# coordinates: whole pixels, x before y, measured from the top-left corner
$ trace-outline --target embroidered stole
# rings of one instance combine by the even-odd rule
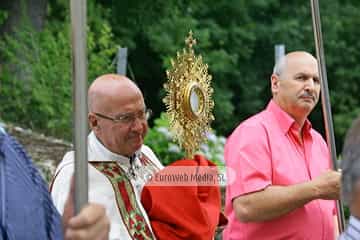
[[[111,183],[113,187],[119,212],[126,227],[132,239],[137,240],[151,240],[155,239],[144,217],[136,199],[134,189],[125,171],[115,162],[88,162],[94,167],[105,175]],[[143,166],[151,165],[152,169],[156,169],[159,170],[153,163],[142,154],[140,160]]]

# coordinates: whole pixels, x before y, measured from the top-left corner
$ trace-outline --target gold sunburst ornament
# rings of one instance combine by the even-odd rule
[[[167,95],[163,100],[166,105],[167,110],[167,114],[170,120],[170,130],[173,134],[176,141],[178,141],[181,147],[184,148],[188,158],[192,158],[194,153],[199,149],[201,143],[206,140],[206,132],[210,130],[210,124],[214,119],[212,112],[214,105],[212,98],[213,90],[210,84],[212,78],[208,71],[208,65],[204,64],[201,56],[195,56],[193,47],[196,43],[191,30],[185,41],[187,47],[180,53],[178,52],[175,60],[171,59],[171,68],[166,72],[168,80],[164,85]]]

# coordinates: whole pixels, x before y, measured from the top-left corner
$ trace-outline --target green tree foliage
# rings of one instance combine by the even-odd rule
[[[170,61],[184,46],[184,39],[191,28],[199,42],[194,50],[203,56],[213,77],[215,108],[215,121],[213,125],[217,132],[224,135],[229,134],[238,123],[263,108],[270,99],[270,77],[274,62],[274,44],[285,43],[287,51],[306,50],[314,53],[314,42],[309,1],[281,0],[200,0],[196,1],[184,0],[134,0],[128,1],[88,0],[89,48],[89,80],[103,72],[109,71],[114,54],[114,45],[120,45],[129,48],[128,70],[129,76],[135,80],[143,91],[148,105],[153,109],[158,116],[165,110],[162,101],[164,94],[162,86],[166,80],[165,71],[169,66]],[[70,115],[63,114],[59,108],[66,103],[56,105],[50,96],[53,91],[46,91],[48,86],[56,86],[61,89],[66,86],[67,90],[57,91],[54,96],[62,101],[69,101],[70,86],[69,81],[69,46],[67,25],[69,20],[69,3],[65,0],[57,0],[49,3],[48,25],[41,35],[49,34],[54,37],[28,37],[25,42],[38,38],[30,48],[31,52],[22,49],[22,42],[17,39],[9,40],[3,48],[17,44],[22,56],[29,55],[33,61],[43,55],[47,55],[43,63],[37,61],[38,71],[30,71],[31,75],[13,76],[11,67],[4,68],[3,75],[8,76],[7,89],[17,85],[24,86],[23,82],[12,80],[27,78],[35,79],[47,87],[36,88],[36,94],[26,94],[17,87],[10,98],[0,97],[9,105],[6,110],[13,109],[14,104],[26,103],[33,104],[28,100],[24,101],[21,97],[37,96],[36,101],[45,103],[42,107],[31,108],[36,116],[25,120],[30,111],[24,108],[14,112],[28,125],[36,125],[33,119],[40,118],[45,119],[40,128],[55,128],[69,122]],[[359,42],[357,42],[360,5],[357,1],[345,1],[335,0],[321,3],[322,26],[330,92],[332,104],[337,145],[340,149],[345,132],[353,118],[360,113],[360,100],[359,96],[360,80],[360,59]],[[311,117],[314,127],[323,131],[321,109],[319,105]],[[10,47],[7,51],[7,58],[18,58],[19,54]],[[45,78],[57,76],[55,80],[48,79],[44,84]],[[53,107],[46,106],[45,102],[55,104]],[[32,61],[27,61],[31,66],[35,66]],[[50,130],[56,133],[63,130]],[[67,98],[62,97],[67,94]]]
[[[0,47],[6,62],[1,80],[2,84],[1,105],[1,111],[5,120],[15,120],[33,128],[42,128],[51,130],[51,134],[57,134],[68,126],[67,122],[71,117],[71,101],[60,101],[71,98],[71,84],[69,68],[69,42],[66,37],[61,33],[53,33],[49,30],[39,33],[33,31],[30,27],[27,27],[17,32],[12,36],[6,36]]]
[[[4,23],[7,18],[7,16],[8,16],[6,11],[2,10],[0,10],[0,26]]]
[[[46,133],[70,139],[71,135],[72,105],[71,54],[71,45],[69,24],[64,18],[64,22],[55,21],[48,24],[42,32],[36,32],[28,25],[16,30],[13,35],[7,35],[0,43],[0,50],[3,63],[3,70],[0,75],[1,79],[0,110],[3,120],[13,121],[32,128],[41,130]],[[98,25],[90,26],[88,32],[88,75],[89,81],[104,73],[115,71],[112,63],[116,50],[110,25],[105,21],[98,20]]]
[[[152,6],[152,1],[141,1],[140,8],[137,0],[127,3],[112,1],[106,4],[113,12],[122,13],[120,18],[115,17],[110,20],[115,27],[114,32],[119,41],[129,42],[130,62],[138,83],[143,89],[156,112],[164,110],[161,101],[163,96],[162,85],[166,80],[164,72],[173,56],[184,47],[184,38],[191,28],[198,40],[197,53],[202,54],[209,67],[210,72],[213,76],[213,85],[215,89],[215,120],[213,127],[222,134],[228,134],[240,121],[262,109],[270,98],[270,77],[274,62],[274,44],[285,43],[287,51],[306,50],[315,54],[310,5],[310,1],[258,0],[249,1],[243,0],[209,1],[177,1],[161,2],[161,9],[156,9],[156,2]],[[358,31],[358,13],[360,6],[357,1],[331,1],[331,3],[322,2],[321,9],[329,85],[333,111],[337,144],[340,149],[345,132],[353,118],[359,113],[359,89],[360,85],[359,74],[359,44],[356,38]],[[311,116],[315,128],[324,131],[321,110],[319,105]]]
[[[360,6],[359,2],[353,1],[335,1],[323,6],[327,11],[327,17],[323,16],[324,25],[323,29],[325,45],[327,56],[327,60],[329,84],[334,117],[334,124],[336,133],[338,137],[336,141],[340,146],[347,130],[350,126],[352,122],[360,113],[360,44],[356,36],[360,34],[360,30],[357,26],[360,24],[359,13]]]

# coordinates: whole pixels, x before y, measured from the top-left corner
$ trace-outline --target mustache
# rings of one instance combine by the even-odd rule
[[[130,132],[128,136],[130,138],[135,138],[139,137],[144,138],[146,134],[145,132],[140,132],[142,133],[138,132]]]
[[[309,92],[306,91],[299,96],[301,98],[312,98],[315,102],[317,98],[318,97],[314,96],[316,95]]]

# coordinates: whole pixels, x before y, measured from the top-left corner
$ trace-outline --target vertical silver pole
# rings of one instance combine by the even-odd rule
[[[71,0],[71,14],[72,36],[72,43],[73,87],[73,117],[75,133],[74,139],[75,155],[75,211],[77,214],[88,201],[88,183],[87,150],[87,133],[88,129],[87,124],[87,66],[86,43],[86,0]]]
[[[278,62],[281,57],[285,56],[285,45],[283,44],[276,44],[275,47],[275,65]]]
[[[315,41],[316,53],[318,64],[321,83],[322,111],[323,110],[325,128],[326,132],[326,136],[327,144],[329,148],[330,154],[333,164],[334,169],[338,169],[336,149],[334,133],[332,117],[330,101],[328,85],[324,52],[322,39],[321,24],[319,5],[318,0],[310,0],[311,2],[312,15],[314,35]],[[339,229],[342,233],[345,224],[343,207],[340,199],[337,203]]]
[[[118,49],[117,60],[117,74],[118,74],[126,76],[127,62],[127,48],[120,48]]]

